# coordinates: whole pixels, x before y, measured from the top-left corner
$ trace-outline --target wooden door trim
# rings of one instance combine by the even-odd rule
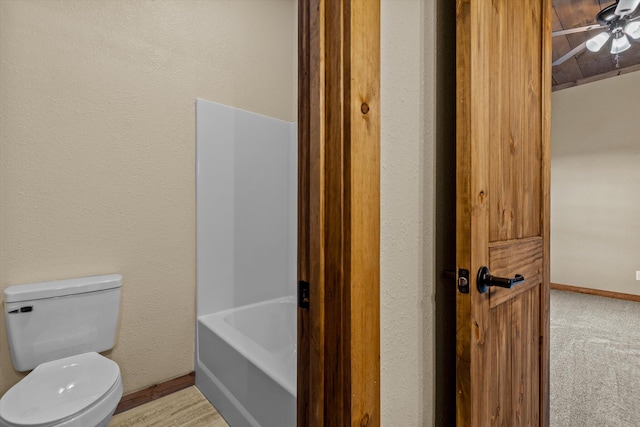
[[[380,330],[379,326],[380,210],[380,101],[379,97],[380,53],[380,0],[300,0],[299,5],[299,68],[298,72],[299,150],[299,236],[298,279],[310,283],[310,310],[298,309],[298,426],[344,425],[380,426]]]

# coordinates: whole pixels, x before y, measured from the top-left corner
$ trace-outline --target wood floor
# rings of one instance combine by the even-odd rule
[[[192,386],[188,388],[158,399],[125,412],[115,415],[110,422],[109,427],[143,427],[147,426],[162,427],[228,427],[227,423],[196,387]]]

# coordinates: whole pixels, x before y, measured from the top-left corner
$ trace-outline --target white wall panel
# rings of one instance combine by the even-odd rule
[[[196,146],[197,250],[198,316],[295,293],[297,181],[296,124],[199,99],[196,108]]]

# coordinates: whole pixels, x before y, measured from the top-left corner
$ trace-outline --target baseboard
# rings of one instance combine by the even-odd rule
[[[561,284],[551,283],[550,286],[551,289],[566,291],[575,292],[599,296],[624,300],[631,301],[640,302],[640,295],[636,295],[602,290],[581,287]]]
[[[189,387],[195,385],[195,372],[190,373],[149,387],[122,397],[115,411],[114,415],[128,410],[175,392]]]

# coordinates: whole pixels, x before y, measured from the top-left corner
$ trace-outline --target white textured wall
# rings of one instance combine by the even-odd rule
[[[381,31],[381,96],[382,108],[381,131],[381,399],[382,426],[428,426],[434,423],[434,256],[434,144],[433,140],[435,104],[434,95],[435,23],[435,3],[418,0],[382,0]]]
[[[211,1],[174,0],[170,1],[125,0],[99,1],[0,0],[0,290],[12,284],[106,273],[123,274],[121,325],[119,339],[111,357],[121,365],[126,393],[193,371],[195,308],[195,207],[194,201],[195,97],[201,97],[290,121],[296,119],[295,32],[295,0]],[[3,315],[0,319],[0,395],[22,377],[11,368]]]
[[[555,283],[640,295],[640,282],[635,279],[636,271],[640,271],[640,109],[638,103],[640,92],[640,71],[552,93],[552,104],[551,261],[551,281]]]

